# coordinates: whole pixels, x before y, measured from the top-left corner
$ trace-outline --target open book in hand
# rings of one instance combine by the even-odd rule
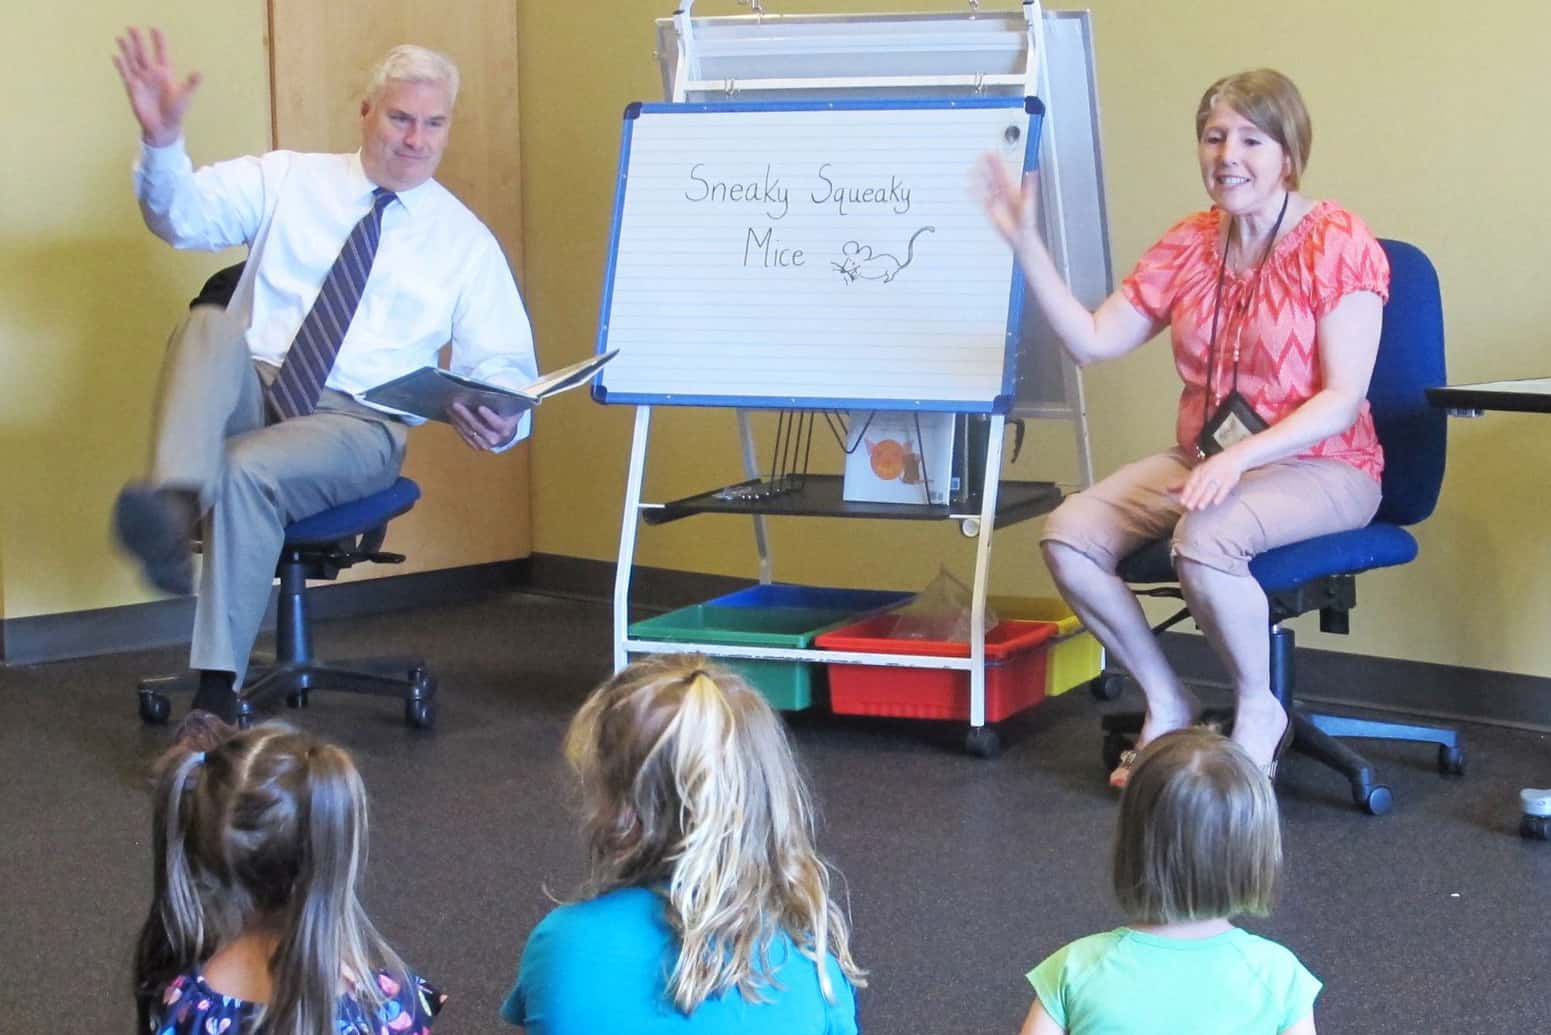
[[[431,420],[449,421],[450,407],[455,402],[461,402],[472,411],[483,405],[502,417],[510,417],[536,406],[543,399],[586,383],[619,351],[611,350],[544,375],[520,390],[509,389],[455,374],[437,367],[427,366],[368,390],[362,397],[368,402]]]

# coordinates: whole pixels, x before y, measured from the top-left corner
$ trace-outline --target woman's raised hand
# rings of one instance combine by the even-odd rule
[[[182,120],[202,76],[196,71],[180,82],[172,71],[164,38],[159,29],[151,28],[149,54],[139,31],[132,27],[127,30],[127,37],[116,37],[119,53],[112,60],[123,81],[133,111],[141,126],[143,140],[152,146],[161,147],[175,142],[182,131]]]
[[[1009,176],[1002,157],[995,153],[983,154],[980,164],[979,186],[986,211],[993,224],[1015,250],[1020,252],[1029,244],[1039,242],[1037,223],[1038,211],[1038,178],[1035,172],[1025,173],[1020,186]]]

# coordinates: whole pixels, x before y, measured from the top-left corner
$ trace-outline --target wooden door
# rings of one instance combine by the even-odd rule
[[[274,146],[297,151],[354,152],[360,145],[359,106],[371,68],[392,46],[409,41],[445,52],[458,64],[461,78],[449,145],[436,177],[493,229],[520,279],[521,267],[521,206],[518,128],[516,6],[511,0],[461,0],[453,5],[397,0],[268,0]],[[528,444],[498,456],[474,453],[448,426],[433,423],[413,430],[404,473],[421,484],[423,499],[413,512],[393,522],[388,547],[409,557],[406,565],[394,568],[358,567],[363,577],[509,560],[531,553]]]

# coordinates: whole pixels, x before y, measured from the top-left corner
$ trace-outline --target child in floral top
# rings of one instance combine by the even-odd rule
[[[370,924],[356,895],[366,848],[367,816],[364,786],[347,752],[283,724],[270,722],[239,733],[206,713],[194,712],[185,722],[177,743],[158,763],[152,838],[154,898],[135,953],[135,986],[142,1030],[161,1035],[307,1035],[336,1031],[340,1035],[424,1035],[446,998],[411,972]]]

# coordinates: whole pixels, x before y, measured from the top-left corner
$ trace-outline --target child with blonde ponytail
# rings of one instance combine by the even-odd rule
[[[416,1035],[427,1032],[445,998],[410,972],[369,922],[356,895],[366,856],[367,818],[364,786],[347,752],[280,723],[266,723],[241,732],[197,711],[184,724],[177,743],[158,764],[152,838],[154,898],[137,946],[134,973],[141,1031],[161,1035],[252,1035],[371,1035],[379,1031]]]
[[[813,809],[780,720],[761,696],[741,679],[697,656],[653,656],[623,670],[592,693],[570,725],[564,751],[580,782],[589,868],[579,900],[552,911],[531,933],[502,1016],[529,1035],[723,1035],[843,1035],[857,1032],[853,987],[866,984],[850,953],[847,921],[831,894],[830,870],[813,847]]]

